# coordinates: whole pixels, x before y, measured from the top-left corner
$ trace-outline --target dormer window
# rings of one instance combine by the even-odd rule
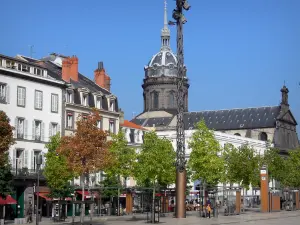
[[[96,97],[96,104],[95,105],[97,109],[101,109],[102,107],[102,101],[101,97]]]
[[[42,70],[38,68],[34,68],[34,74],[38,75],[39,76],[43,75],[42,74]]]
[[[83,94],[82,97],[82,105],[84,106],[88,106],[88,95],[87,94]]]
[[[111,100],[110,105],[110,111],[113,111],[114,113],[115,109],[115,104],[114,100]]]
[[[15,69],[16,69],[15,62],[8,60],[6,60],[6,68]]]
[[[69,103],[73,103],[73,91],[71,90],[67,90],[66,95],[66,102]]]
[[[18,70],[21,71],[26,72],[30,72],[30,67],[26,65],[22,64],[18,64]]]

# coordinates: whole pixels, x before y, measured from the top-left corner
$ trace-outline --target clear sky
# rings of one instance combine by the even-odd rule
[[[285,81],[290,91],[290,104],[296,118],[300,121],[300,108],[299,104],[300,88],[299,84],[300,62],[300,0],[190,0],[191,10],[185,14],[188,21],[184,26],[185,60],[191,85],[189,91],[189,110],[193,111],[278,105],[281,97],[280,89]],[[112,92],[118,96],[120,106],[125,112],[125,117],[129,119],[142,111],[143,107],[141,84],[144,76],[144,67],[153,55],[160,50],[160,32],[163,25],[163,0],[88,0],[84,1],[56,0],[11,0],[1,2],[0,13],[1,17],[0,46],[0,53],[11,56],[18,54],[30,55],[29,45],[34,45],[34,58],[40,58],[52,52],[60,53],[66,55],[77,55],[79,59],[79,70],[88,77],[93,78],[93,71],[97,68],[97,61],[104,61],[104,65],[112,80]],[[174,26],[171,30],[171,43],[173,51],[176,52],[176,31]],[[169,18],[175,6],[175,1],[168,0]]]

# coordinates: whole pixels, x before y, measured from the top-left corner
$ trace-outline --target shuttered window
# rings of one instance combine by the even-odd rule
[[[36,90],[35,93],[35,109],[42,110],[43,104],[43,92],[41,91]]]
[[[57,113],[58,111],[58,95],[56,94],[51,94],[51,112],[53,112]]]
[[[26,89],[27,88],[23,87],[18,86],[17,89],[17,106],[24,107],[25,107],[26,101]]]

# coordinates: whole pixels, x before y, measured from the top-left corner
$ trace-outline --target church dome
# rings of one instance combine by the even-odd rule
[[[171,68],[173,66],[175,67],[177,64],[177,59],[173,52],[169,50],[163,50],[157,53],[157,54],[153,56],[148,65],[150,67],[161,66],[168,66],[172,64]]]

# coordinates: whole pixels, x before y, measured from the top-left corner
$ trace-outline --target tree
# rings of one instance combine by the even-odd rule
[[[7,152],[2,154],[2,158],[1,159],[2,163],[0,166],[0,197],[1,197],[5,198],[6,196],[11,194],[13,189],[12,190],[12,185],[13,175],[11,172],[11,165],[10,165],[8,153]]]
[[[289,152],[289,156],[286,160],[285,163],[286,172],[282,182],[285,187],[294,188],[299,188],[300,186],[300,149],[296,149]]]
[[[101,196],[104,198],[108,198],[116,196],[118,196],[118,187],[120,187],[120,181],[117,177],[113,175],[107,174],[104,179],[104,180],[100,182],[100,186],[102,187]]]
[[[220,157],[221,152],[221,148],[218,141],[215,138],[213,131],[207,128],[203,119],[196,126],[196,130],[193,134],[188,146],[192,149],[188,163],[189,166],[193,172],[192,179],[193,181],[198,180],[202,180],[202,182],[206,184],[215,186],[221,181],[222,175],[224,171],[224,164],[223,159],[224,158]]]
[[[173,148],[171,142],[165,138],[159,138],[155,132],[147,132],[144,137],[144,142],[141,147],[141,150],[137,157],[137,162],[135,165],[135,169],[134,171],[135,177],[139,185],[147,184],[149,181],[153,189],[152,204],[152,221],[154,221],[155,199],[155,194],[158,183],[161,183],[166,185],[175,183],[176,171],[175,166],[176,157],[176,153]]]
[[[118,182],[121,186],[121,178],[124,178],[125,181],[124,186],[126,186],[126,179],[134,174],[133,173],[134,164],[136,160],[136,154],[135,149],[129,146],[127,140],[126,140],[124,132],[120,130],[118,134],[114,135],[112,135],[112,139],[111,144],[109,148],[109,153],[110,151],[112,161],[111,166],[104,170],[109,175],[109,177],[116,177],[118,178]],[[119,205],[120,185],[118,188],[118,216],[120,212],[119,208],[120,204]]]
[[[0,111],[0,166],[7,164],[7,158],[6,154],[9,149],[15,142],[13,138],[13,134],[14,126],[13,128],[10,124],[10,120],[4,111]]]
[[[50,138],[50,142],[45,146],[49,151],[45,154],[46,160],[47,158],[43,174],[46,179],[48,187],[50,188],[50,196],[54,198],[59,198],[59,199],[70,196],[73,192],[69,182],[74,176],[72,172],[68,166],[66,156],[57,153],[56,151],[59,147],[61,140],[59,133]]]
[[[98,124],[101,119],[99,112],[95,108],[89,115],[85,116],[80,116],[79,120],[76,122],[77,128],[74,135],[70,136],[63,137],[60,145],[57,151],[60,154],[66,157],[68,166],[76,176],[81,176],[82,182],[82,205],[81,224],[83,221],[85,209],[84,198],[84,184],[85,179],[89,173],[99,172],[101,170],[105,169],[109,164],[111,158],[109,152],[109,142],[107,141],[108,133],[98,128]]]

